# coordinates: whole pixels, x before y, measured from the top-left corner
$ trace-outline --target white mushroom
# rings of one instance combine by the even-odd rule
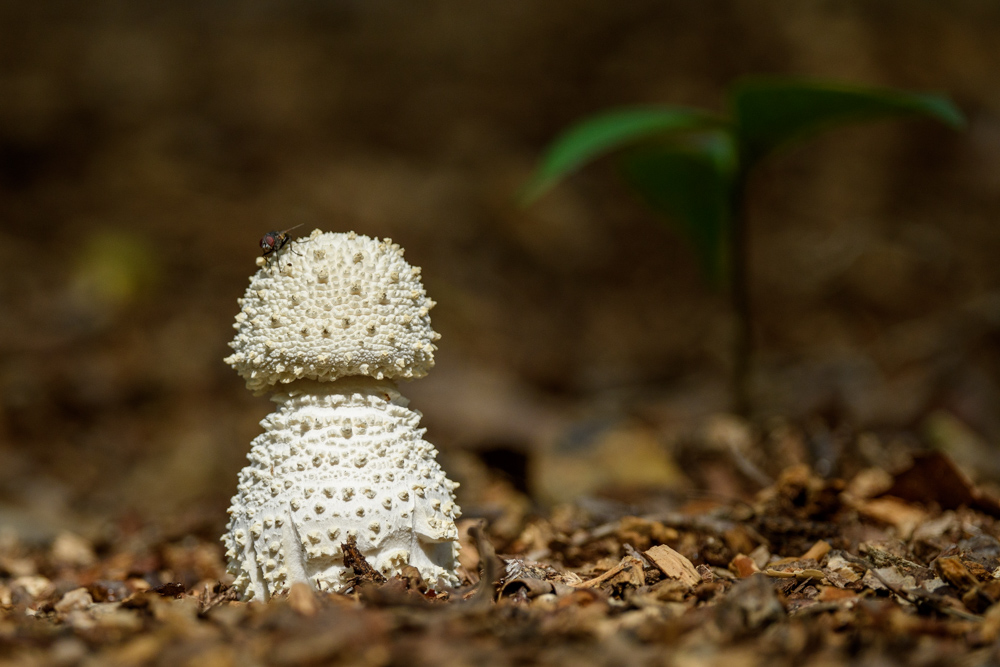
[[[453,492],[457,485],[447,478],[436,461],[436,449],[422,438],[425,429],[418,428],[420,413],[409,409],[392,380],[424,376],[432,366],[437,334],[431,329],[428,311],[435,305],[425,294],[417,269],[404,261],[399,245],[354,234],[321,233],[318,229],[262,263],[240,303],[232,355],[226,359],[258,394],[273,390],[278,409],[261,422],[265,432],[255,439],[230,509],[231,519],[223,539],[236,585],[246,599],[266,599],[302,580],[321,590],[339,590],[354,574],[344,568],[341,546],[351,535],[372,567],[389,576],[412,564],[430,585],[457,585],[457,532],[454,521],[459,514]]]

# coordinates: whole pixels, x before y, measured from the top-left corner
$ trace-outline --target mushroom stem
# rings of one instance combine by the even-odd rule
[[[452,491],[458,486],[447,478],[435,459],[437,450],[423,439],[425,429],[419,428],[420,413],[407,407],[408,401],[390,380],[351,376],[331,382],[296,381],[272,397],[279,407],[261,422],[264,432],[253,441],[248,464],[240,473],[237,495],[232,499],[231,518],[224,540],[237,587],[249,598],[267,599],[273,594],[287,590],[298,580],[324,591],[347,583],[352,573],[344,567],[341,545],[353,535],[362,554],[379,571],[390,576],[407,564],[415,566],[429,584],[456,586],[457,534],[453,520],[460,514]]]

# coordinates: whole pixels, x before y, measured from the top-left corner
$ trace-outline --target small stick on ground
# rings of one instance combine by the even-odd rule
[[[370,581],[380,584],[387,582],[385,577],[369,564],[358,548],[355,536],[349,536],[346,543],[341,544],[344,554],[344,566],[352,569],[356,576],[363,580]]]

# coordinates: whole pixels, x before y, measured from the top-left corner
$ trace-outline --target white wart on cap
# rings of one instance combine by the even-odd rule
[[[402,248],[388,239],[381,241],[353,233],[324,233],[316,229],[309,237],[299,239],[262,264],[239,303],[242,311],[236,317],[237,334],[230,345],[235,352],[225,360],[243,377],[249,389],[257,393],[275,390],[280,385],[303,379],[330,381],[349,376],[367,376],[377,379],[422,378],[434,364],[435,342],[440,336],[431,329],[429,311],[436,303],[427,297],[420,279],[420,269],[405,262]]]

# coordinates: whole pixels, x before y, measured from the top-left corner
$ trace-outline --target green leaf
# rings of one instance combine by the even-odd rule
[[[662,146],[644,146],[629,152],[622,163],[624,177],[637,190],[648,205],[674,223],[696,252],[704,275],[714,287],[719,288],[726,283],[730,268],[729,245],[733,212],[731,206],[734,186],[735,153],[728,133],[714,133],[685,144]]]
[[[863,87],[820,81],[777,78],[760,78],[740,81],[731,88],[730,99],[745,168],[776,150],[836,126],[893,117],[922,116],[938,120],[953,128],[962,128],[965,123],[964,117],[951,101],[943,96],[911,93],[892,89]]]
[[[722,126],[726,122],[716,115],[704,111],[678,107],[664,106],[620,109],[593,116],[578,123],[558,137],[550,146],[535,173],[520,195],[522,202],[527,203],[535,199],[567,175],[585,164],[614,150],[673,132],[680,132]]]

